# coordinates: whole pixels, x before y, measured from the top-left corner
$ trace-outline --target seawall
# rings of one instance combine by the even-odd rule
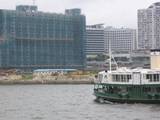
[[[86,79],[84,80],[0,80],[0,85],[7,85],[22,84],[26,85],[29,84],[27,85],[34,84],[93,84],[94,82],[94,80],[92,79]]]

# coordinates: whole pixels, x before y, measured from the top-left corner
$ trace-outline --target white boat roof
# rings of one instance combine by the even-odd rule
[[[130,74],[138,72],[139,73],[146,74],[150,74],[159,73],[160,75],[160,69],[147,69],[139,68],[131,69],[124,67],[120,68],[116,69],[118,70],[108,71],[108,73],[115,74]],[[102,72],[98,72],[101,74],[105,73],[105,71],[100,71]]]

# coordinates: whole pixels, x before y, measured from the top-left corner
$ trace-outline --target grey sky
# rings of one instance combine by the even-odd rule
[[[104,24],[108,26],[121,27],[125,27],[136,28],[137,26],[137,9],[141,9],[146,8],[155,2],[158,2],[158,0],[36,0],[36,6],[37,4],[40,11],[51,12],[64,13],[64,10],[68,8],[75,8],[77,7],[82,9],[83,14],[85,14],[87,19],[87,24],[106,23]],[[21,4],[32,4],[32,0],[0,0],[0,9],[15,9],[15,6]]]

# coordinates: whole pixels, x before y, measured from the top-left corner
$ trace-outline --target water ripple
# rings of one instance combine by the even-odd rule
[[[14,86],[0,86],[0,120],[160,120],[160,105],[156,105],[134,104],[99,104],[94,101],[95,97],[93,95],[93,85],[26,85],[28,86],[22,85],[16,85]]]

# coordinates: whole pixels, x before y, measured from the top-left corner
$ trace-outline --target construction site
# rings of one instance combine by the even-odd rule
[[[38,11],[38,7],[34,5],[18,5],[15,10],[5,10],[1,9],[0,12],[0,69],[32,69],[30,70],[39,69],[83,69],[85,65],[85,54],[84,50],[85,32],[86,23],[85,20],[85,16],[81,14],[81,9],[67,9],[64,14],[49,13],[45,12]]]

